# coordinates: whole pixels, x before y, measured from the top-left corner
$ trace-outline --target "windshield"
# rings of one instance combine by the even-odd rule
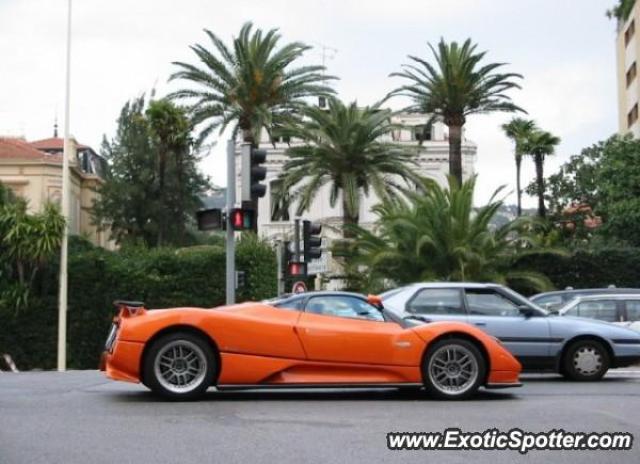
[[[535,303],[516,292],[511,289],[507,287],[502,287],[505,293],[506,293],[513,299],[520,304],[525,305],[534,309],[545,315],[550,315],[550,312],[544,309]]]

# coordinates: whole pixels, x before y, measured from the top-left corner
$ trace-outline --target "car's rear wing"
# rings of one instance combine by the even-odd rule
[[[145,303],[138,301],[133,301],[117,300],[113,302],[118,311],[117,317],[130,317],[134,316],[141,315],[146,312]]]

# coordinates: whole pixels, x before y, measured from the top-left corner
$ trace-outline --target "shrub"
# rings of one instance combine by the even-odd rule
[[[68,364],[70,368],[96,368],[109,325],[114,313],[113,301],[117,299],[143,300],[148,308],[177,307],[181,306],[214,307],[225,303],[225,249],[218,246],[203,246],[179,249],[131,249],[113,252],[80,244],[75,246],[70,246],[69,271],[68,342]],[[12,355],[19,368],[53,368],[56,362],[57,324],[57,284],[51,285],[56,279],[57,266],[53,265],[48,268],[46,294],[34,299],[27,308],[16,314],[4,310],[0,327],[0,353],[7,352]],[[236,249],[237,269],[246,271],[246,286],[237,292],[237,301],[266,299],[276,294],[276,259],[273,249],[250,235],[239,240]]]
[[[640,248],[603,248],[595,250],[577,250],[567,257],[548,255],[531,256],[523,259],[527,269],[534,269],[546,274],[556,288],[562,289],[568,286],[576,288],[598,288],[613,285],[620,287],[640,287]]]

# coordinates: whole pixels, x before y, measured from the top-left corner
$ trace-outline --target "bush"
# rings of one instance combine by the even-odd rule
[[[640,248],[603,248],[595,250],[577,250],[568,257],[549,255],[542,255],[532,256],[522,260],[527,269],[533,269],[545,274],[558,290],[569,286],[576,288],[595,288],[606,287],[613,284],[618,287],[640,287]]]
[[[71,245],[70,250],[69,269],[68,342],[68,364],[70,368],[89,369],[96,368],[109,325],[114,313],[113,301],[118,299],[143,300],[148,308],[178,307],[183,306],[214,307],[225,303],[225,249],[218,246],[203,246],[179,249],[133,249],[111,252],[98,248]],[[46,285],[47,294],[32,300],[29,307],[17,313],[5,310],[1,313],[0,338],[0,353],[9,352],[20,369],[41,368],[53,368],[56,362],[57,324],[57,299],[56,264],[48,268],[46,281],[56,285]],[[246,286],[237,292],[237,301],[264,299],[276,295],[276,259],[273,249],[250,235],[240,240],[236,248],[237,269],[246,271]]]

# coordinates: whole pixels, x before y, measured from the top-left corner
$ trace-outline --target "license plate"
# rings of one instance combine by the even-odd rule
[[[114,323],[112,323],[107,339],[105,345],[105,350],[111,353],[116,337],[118,325]]]

